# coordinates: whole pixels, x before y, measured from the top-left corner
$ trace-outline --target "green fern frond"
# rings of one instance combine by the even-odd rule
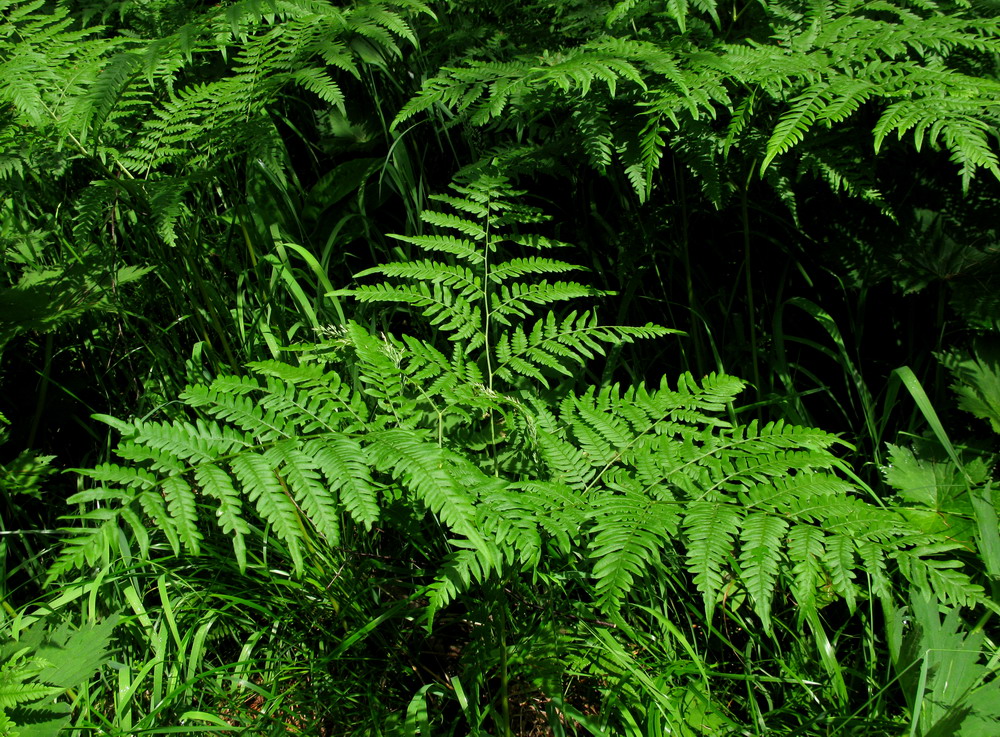
[[[596,471],[581,450],[551,433],[539,429],[537,436],[539,451],[550,469],[552,476],[551,480],[557,483],[567,485],[581,492],[586,491],[590,483],[596,477]]]
[[[581,266],[551,259],[533,256],[524,258],[513,258],[497,265],[489,271],[490,280],[496,283],[500,283],[525,276],[533,275],[563,273],[573,271],[585,270]]]
[[[315,68],[308,68],[298,70],[288,76],[288,79],[299,84],[307,90],[315,94],[321,99],[343,110],[346,99],[340,87],[324,70]]]
[[[274,444],[264,454],[276,475],[291,495],[299,511],[311,521],[320,535],[332,546],[339,545],[340,539],[339,505],[335,504],[327,484],[323,483],[319,471],[319,467],[312,455],[304,452],[297,440],[291,439]]]
[[[246,547],[245,538],[250,532],[249,526],[245,518],[240,492],[235,488],[232,478],[223,468],[214,464],[204,464],[195,468],[195,478],[200,487],[206,495],[215,499],[219,504],[216,514],[220,526],[224,534],[232,535],[234,550],[238,565],[241,571],[246,569]]]
[[[631,342],[636,339],[650,339],[678,332],[673,330],[651,325],[641,327],[605,326],[600,324],[595,313],[588,311],[581,313],[573,311],[560,321],[552,312],[543,320],[536,321],[527,335],[520,325],[498,337],[495,348],[497,360],[494,369],[496,376],[506,381],[512,381],[518,375],[536,379],[547,385],[546,371],[567,376],[572,375],[571,365],[582,365],[587,361],[605,353],[604,344],[616,345]]]
[[[455,230],[471,238],[475,241],[485,241],[487,236],[487,230],[482,224],[453,214],[427,210],[421,213],[421,219],[429,224],[437,227]],[[491,246],[487,243],[487,249],[492,250]]]
[[[378,520],[380,512],[376,490],[367,465],[364,461],[364,454],[359,443],[351,437],[335,436],[320,441],[315,439],[306,442],[302,450],[310,457],[325,477],[331,491],[338,492],[344,508],[355,520],[363,524],[369,529]]]
[[[301,545],[304,538],[302,522],[290,492],[280,477],[276,475],[273,465],[264,454],[253,452],[245,452],[234,457],[230,463],[232,470],[248,499],[255,504],[258,513],[271,529],[286,545],[296,569],[301,569],[303,564]]]
[[[779,572],[785,534],[789,525],[784,519],[764,512],[751,512],[744,518],[740,535],[741,550],[739,560],[740,576],[753,602],[755,611],[759,617],[766,632],[771,633],[772,627],[770,614],[771,602]]]
[[[198,527],[198,519],[197,504],[195,494],[191,487],[183,478],[176,476],[168,476],[162,483],[162,491],[171,520],[171,526],[176,532],[183,545],[194,555],[198,555],[200,551],[200,542],[204,538]]]
[[[181,461],[210,462],[239,446],[247,444],[240,434],[211,422],[198,419],[195,424],[181,423],[136,422],[134,440],[152,449],[161,451]]]
[[[744,511],[730,504],[695,501],[688,505],[683,518],[682,527],[687,540],[687,564],[696,588],[702,593],[707,621],[711,621],[714,610],[724,583],[725,571],[731,569],[731,562],[734,558],[734,542],[744,516]]]
[[[214,529],[231,539],[239,566],[266,540],[300,572],[308,555],[350,536],[351,526],[390,526],[399,515],[382,513],[386,502],[404,508],[411,524],[435,530],[442,562],[428,591],[432,611],[495,576],[584,563],[596,602],[613,614],[651,577],[695,585],[710,621],[718,603],[734,593],[745,595],[767,634],[774,631],[775,598],[790,592],[804,621],[835,596],[854,608],[864,595],[888,596],[895,568],[919,587],[956,601],[981,602],[981,589],[946,560],[947,544],[910,528],[902,516],[864,500],[838,473],[843,463],[831,452],[841,440],[828,433],[781,422],[737,424],[731,405],[746,383],[720,374],[628,386],[596,386],[578,394],[571,389],[581,369],[613,346],[671,334],[661,326],[603,326],[593,310],[550,307],[597,293],[581,283],[556,281],[549,276],[581,269],[531,252],[565,244],[528,232],[545,214],[520,202],[504,179],[483,175],[434,200],[453,210],[424,216],[426,223],[450,232],[399,239],[436,257],[389,263],[364,272],[387,280],[347,291],[363,303],[396,303],[424,316],[431,338],[373,333],[355,321],[328,332],[328,342],[296,348],[299,366],[273,361],[251,364],[248,377],[222,377],[181,394],[189,416],[173,422],[111,422],[124,436],[116,452],[123,464],[104,464],[86,474],[94,486],[71,500],[86,507],[53,570],[55,574],[112,559],[130,538],[144,551],[198,552]]]
[[[478,550],[486,549],[486,543],[478,531],[476,523],[475,496],[457,485],[448,471],[449,461],[448,452],[429,443],[419,435],[411,431],[399,430],[387,430],[370,437],[367,448],[375,468],[392,476],[405,487],[409,489],[436,515],[453,530],[475,543]]]
[[[858,586],[854,581],[856,568],[855,561],[856,543],[848,537],[843,535],[835,535],[826,540],[824,555],[823,559],[824,567],[828,572],[833,590],[843,598],[850,611],[854,611],[859,593]]]
[[[425,250],[438,251],[451,254],[475,266],[482,264],[485,254],[471,241],[450,235],[416,236],[389,235],[394,239],[415,245]],[[371,272],[365,271],[356,276],[362,276]]]
[[[826,555],[824,543],[826,536],[820,527],[807,524],[793,524],[789,530],[786,537],[788,556],[793,563],[792,570],[792,578],[789,585],[790,590],[799,607],[798,619],[801,624],[807,611],[817,608],[817,593],[826,582],[825,574],[822,563]]]
[[[88,91],[87,95],[81,98],[81,109],[79,115],[83,130],[81,140],[85,141],[90,131],[99,131],[112,114],[124,91],[134,75],[138,74],[143,60],[139,54],[128,52],[122,52],[113,56]]]
[[[797,96],[791,103],[789,111],[781,118],[768,142],[766,153],[760,168],[762,174],[774,159],[799,143],[827,105],[828,90],[825,86],[815,85]]]
[[[595,561],[592,571],[601,606],[606,610],[617,610],[626,593],[632,590],[635,578],[644,576],[661,566],[661,556],[677,532],[680,518],[676,506],[659,501],[643,493],[635,482],[627,485],[624,493],[607,493],[595,495],[591,501],[595,522],[589,554]]]

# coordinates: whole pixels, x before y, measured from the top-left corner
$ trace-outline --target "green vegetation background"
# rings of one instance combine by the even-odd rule
[[[4,736],[203,733],[282,735],[996,735],[999,731],[1000,494],[993,488],[1000,418],[1000,164],[998,160],[1000,8],[988,0],[537,1],[125,0],[0,0],[0,731]]]

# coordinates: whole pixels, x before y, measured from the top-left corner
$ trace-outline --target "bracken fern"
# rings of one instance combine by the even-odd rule
[[[1000,23],[967,3],[906,2],[765,2],[720,14],[717,3],[707,2],[619,3],[607,16],[603,33],[571,46],[539,49],[513,38],[498,57],[486,61],[473,57],[454,60],[428,79],[395,119],[397,126],[418,114],[439,109],[472,125],[516,130],[520,139],[539,115],[568,121],[557,129],[564,147],[574,145],[601,173],[616,162],[642,200],[648,197],[664,153],[671,148],[702,178],[715,205],[720,193],[711,191],[719,161],[692,160],[689,148],[743,149],[762,174],[779,158],[789,158],[803,171],[814,171],[836,188],[879,198],[851,174],[851,153],[838,155],[825,137],[831,131],[847,138],[859,124],[870,128],[876,154],[889,136],[909,137],[918,152],[923,146],[949,151],[966,187],[980,169],[1000,177],[996,146],[998,82],[992,60],[1000,48]],[[828,156],[822,167],[806,159],[814,148]],[[770,130],[764,141],[750,134]],[[720,123],[714,133],[705,126]]]
[[[549,279],[576,268],[545,254],[560,243],[525,230],[544,219],[537,210],[522,204],[501,178],[483,176],[436,199],[451,209],[423,214],[442,233],[397,238],[433,257],[387,264],[362,273],[392,280],[348,290],[363,302],[396,303],[424,316],[429,332],[422,338],[377,334],[354,322],[299,350],[299,364],[254,363],[248,376],[224,376],[181,396],[192,412],[190,421],[111,421],[124,435],[116,453],[123,461],[83,471],[95,484],[71,500],[85,506],[52,573],[107,563],[126,532],[146,556],[158,544],[197,555],[213,511],[217,527],[232,539],[239,566],[245,566],[249,547],[263,544],[262,530],[280,541],[297,570],[314,547],[337,545],[345,525],[373,528],[391,499],[425,510],[444,528],[450,549],[428,591],[432,611],[495,575],[541,575],[568,565],[586,568],[597,605],[609,613],[620,608],[643,578],[687,576],[701,594],[708,620],[722,597],[747,594],[765,630],[771,632],[774,597],[789,592],[803,621],[835,595],[852,607],[865,595],[888,598],[896,569],[917,585],[959,605],[982,601],[980,588],[940,556],[957,544],[912,528],[903,517],[856,495],[832,449],[839,439],[822,431],[779,423],[735,425],[723,418],[744,382],[722,375],[576,390],[581,369],[612,345],[666,335],[664,327],[602,327],[593,310],[560,312],[551,307],[595,294],[581,283]]]

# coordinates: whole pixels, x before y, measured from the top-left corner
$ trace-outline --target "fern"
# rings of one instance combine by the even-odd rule
[[[670,2],[662,13],[654,3],[618,3],[607,16],[607,34],[558,50],[514,46],[501,60],[464,59],[441,68],[399,112],[394,127],[419,114],[441,110],[471,125],[524,131],[540,110],[567,122],[558,132],[602,173],[617,165],[642,200],[649,198],[657,170],[669,147],[682,152],[690,166],[692,152],[680,142],[713,138],[701,128],[713,120],[730,120],[724,150],[741,147],[756,159],[762,174],[778,160],[809,149],[813,137],[833,131],[849,135],[863,106],[880,114],[872,129],[872,149],[877,153],[888,135],[909,136],[917,150],[925,144],[949,151],[965,186],[982,169],[998,177],[995,102],[999,90],[995,78],[964,72],[963,57],[989,58],[1000,50],[1000,27],[995,18],[979,17],[973,11],[928,4],[912,10],[907,3],[881,2],[878,7],[826,1],[802,7],[784,2],[763,5],[761,21],[746,26],[733,22],[724,34],[705,34],[704,27],[721,25],[715,1]],[[710,198],[718,204],[717,170],[709,166],[696,169]],[[763,152],[758,150],[755,133],[770,130]],[[676,32],[663,27],[663,12],[676,23]]]
[[[435,523],[446,551],[428,588],[429,614],[493,577],[527,574],[540,578],[562,565],[585,566],[593,598],[604,611],[614,615],[649,578],[680,578],[700,592],[708,622],[725,597],[745,593],[764,630],[771,633],[785,593],[794,597],[802,623],[835,595],[853,609],[868,592],[888,600],[895,573],[957,605],[983,602],[982,591],[946,557],[955,544],[913,526],[900,513],[865,502],[839,474],[835,435],[783,423],[733,425],[724,415],[745,384],[724,374],[575,391],[577,374],[610,346],[668,335],[664,327],[603,327],[594,310],[552,309],[594,294],[580,283],[548,278],[580,269],[543,252],[561,244],[526,231],[544,220],[540,211],[520,204],[504,179],[484,175],[435,200],[451,208],[423,217],[445,233],[397,238],[428,254],[444,255],[385,264],[360,274],[388,280],[343,291],[366,303],[401,304],[424,313],[429,337],[378,335],[352,321],[319,344],[299,348],[299,364],[251,363],[248,376],[222,376],[206,386],[190,387],[181,397],[193,416],[171,422],[111,421],[123,434],[116,463],[82,472],[95,484],[70,500],[84,507],[51,574],[106,562],[129,536],[146,555],[163,546],[197,555],[206,535],[226,534],[241,568],[265,531],[298,571],[315,549],[337,547],[347,528],[383,526],[385,505],[398,502]]]
[[[0,639],[0,729],[6,737],[17,737],[21,735],[56,734],[68,727],[70,720],[69,705],[58,700],[60,694],[69,693],[86,684],[92,675],[106,662],[109,643],[119,618],[112,617],[99,624],[93,623],[75,630],[65,625],[57,625],[53,619],[32,619],[35,623],[19,632],[19,627],[8,628],[14,639],[7,635]]]

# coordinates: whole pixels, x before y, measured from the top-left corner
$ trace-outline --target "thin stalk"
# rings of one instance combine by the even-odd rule
[[[35,410],[29,430],[26,447],[30,448],[34,447],[38,429],[40,424],[46,403],[52,365],[54,341],[53,333],[46,334],[44,363],[41,375],[41,382],[37,397]]]
[[[677,166],[675,161],[675,179],[677,186],[680,213],[681,239],[680,247],[684,273],[687,305],[690,322],[690,336],[695,355],[694,373],[698,376],[705,374],[705,363],[700,335],[700,322],[693,280],[693,274],[690,255],[689,224],[688,212],[686,200],[686,190],[682,172],[677,171]]]
[[[752,279],[751,241],[748,194],[752,172],[741,192],[741,210],[744,251],[744,266],[745,286],[747,299],[748,322],[753,378],[755,388],[759,397],[761,396],[762,386],[760,374],[756,328],[756,314],[754,294]]]
[[[498,733],[506,737],[512,737],[510,710],[510,688],[509,665],[507,647],[507,629],[506,625],[507,613],[507,600],[500,582],[494,582],[492,589],[492,608],[498,623],[497,629],[500,652],[500,693],[502,722],[496,725]]]
[[[491,398],[493,396],[494,382],[494,372],[492,364],[490,332],[491,326],[491,315],[489,301],[489,292],[490,274],[489,270],[490,232],[492,209],[491,202],[487,201],[487,209],[485,226],[483,274],[484,353],[486,362],[487,384]],[[495,478],[499,476],[499,468],[496,447],[497,440],[495,416],[492,409],[489,414],[491,441],[490,452],[493,462],[493,470]]]

